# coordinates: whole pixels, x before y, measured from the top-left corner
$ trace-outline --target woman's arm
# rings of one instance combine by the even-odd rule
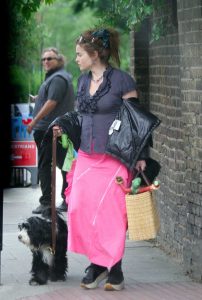
[[[136,90],[132,90],[134,91],[129,92],[124,95],[123,96],[122,98],[126,100],[129,98],[138,98],[138,95]]]

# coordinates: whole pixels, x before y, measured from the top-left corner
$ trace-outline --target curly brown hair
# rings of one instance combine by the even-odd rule
[[[119,45],[120,41],[119,38],[119,34],[115,29],[111,28],[96,28],[98,27],[84,31],[76,41],[76,44],[79,45],[91,56],[93,55],[96,50],[100,59],[102,63],[107,64],[109,64],[110,58],[118,67],[120,66]]]

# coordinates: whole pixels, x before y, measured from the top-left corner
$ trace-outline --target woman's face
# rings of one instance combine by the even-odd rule
[[[84,49],[84,48],[79,45],[76,45],[76,62],[78,65],[81,71],[90,70],[91,70],[95,60],[95,57],[89,56],[89,55]]]

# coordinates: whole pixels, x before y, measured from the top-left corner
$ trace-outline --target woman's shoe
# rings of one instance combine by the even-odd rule
[[[109,291],[114,291],[112,290],[118,291],[122,290],[124,287],[124,278],[123,273],[121,269],[121,261],[119,262],[111,268],[108,278],[104,286],[104,290]]]
[[[107,278],[108,274],[108,269],[105,267],[100,266],[93,264],[92,264],[86,268],[85,273],[87,273],[85,277],[82,279],[81,283],[81,287],[83,287],[89,289],[93,289],[97,287],[101,281]]]
[[[123,289],[124,287],[124,280],[123,273],[121,272],[122,274],[114,276],[110,275],[112,276],[109,275],[109,277],[104,286],[104,290],[109,291],[119,291]]]

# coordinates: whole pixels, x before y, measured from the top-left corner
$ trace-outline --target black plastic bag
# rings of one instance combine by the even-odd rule
[[[52,137],[52,128],[57,125],[58,126],[62,129],[63,133],[65,133],[67,134],[69,139],[72,141],[74,148],[77,151],[79,149],[80,145],[81,129],[81,125],[82,119],[80,115],[75,111],[71,111],[73,112],[68,112],[65,114],[56,118],[49,126],[45,135],[44,136],[43,142],[45,142],[46,138]]]

